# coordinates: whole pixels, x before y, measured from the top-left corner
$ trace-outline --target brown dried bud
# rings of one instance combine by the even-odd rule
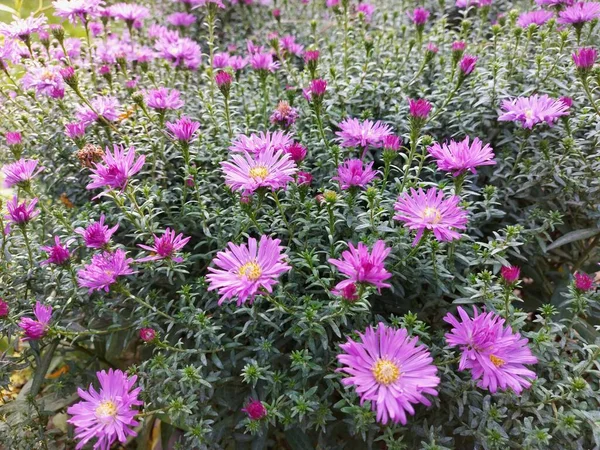
[[[83,167],[92,168],[94,164],[102,160],[103,155],[104,157],[104,152],[101,147],[91,144],[87,144],[77,152],[77,157]]]

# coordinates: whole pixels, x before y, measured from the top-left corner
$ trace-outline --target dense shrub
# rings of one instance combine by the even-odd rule
[[[146,448],[160,439],[164,448],[389,449],[600,448],[600,316],[595,281],[600,235],[599,69],[595,64],[600,4],[552,0],[513,3],[505,1],[410,2],[381,0],[372,5],[348,0],[222,3],[218,0],[147,1],[105,4],[97,0],[57,0],[50,6],[0,27],[4,40],[0,46],[4,193],[0,223],[0,294],[1,366],[0,447],[7,449],[109,447]],[[44,14],[71,22],[72,37],[59,25],[48,26]]]

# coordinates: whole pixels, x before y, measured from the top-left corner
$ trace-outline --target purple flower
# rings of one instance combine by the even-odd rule
[[[414,415],[415,411],[412,405],[420,403],[430,407],[431,403],[425,394],[437,396],[436,388],[440,382],[433,359],[425,346],[418,344],[418,337],[410,338],[406,329],[393,329],[380,322],[376,328],[368,327],[364,333],[359,333],[360,343],[349,338],[347,343],[340,345],[343,352],[336,357],[343,366],[338,370],[351,376],[340,380],[345,386],[354,385],[362,403],[370,401],[372,410],[376,412],[377,421],[385,425],[389,422],[407,424],[407,414]]]
[[[145,162],[145,155],[141,155],[136,162],[135,157],[136,153],[134,147],[130,147],[126,154],[124,147],[115,144],[113,148],[113,154],[108,147],[103,157],[103,163],[96,163],[91,176],[92,182],[85,187],[89,190],[102,187],[124,190],[130,178],[141,170]]]
[[[395,152],[399,150],[402,145],[402,139],[398,136],[391,134],[384,137],[382,143],[384,150],[389,151]]]
[[[139,332],[140,339],[142,339],[145,343],[151,342],[155,339],[156,335],[156,331],[154,329],[150,328],[141,328]]]
[[[427,149],[435,160],[440,170],[450,172],[456,177],[467,171],[476,172],[476,167],[487,165],[495,165],[494,154],[492,149],[487,143],[484,147],[482,142],[476,137],[470,145],[470,138],[467,136],[463,141],[457,142],[452,140],[447,144],[445,143],[441,145],[437,142]]]
[[[535,0],[538,5],[541,6],[559,7],[566,6],[570,6],[574,4],[575,0]]]
[[[16,185],[22,186],[26,185],[38,174],[45,168],[43,167],[37,168],[38,162],[37,160],[25,159],[21,159],[13,163],[5,165],[2,169],[5,177],[4,183],[4,187],[10,188]]]
[[[134,26],[137,28],[141,27],[142,22],[150,15],[149,9],[135,3],[118,3],[108,7],[109,14],[114,18],[123,20],[130,26]]]
[[[370,22],[373,14],[376,8],[372,5],[367,3],[360,3],[356,8],[357,13],[362,14],[364,15],[365,19],[366,22]]]
[[[413,99],[409,99],[409,113],[413,118],[423,120],[427,118],[432,108],[432,106],[427,100],[423,99],[419,99],[415,100]]]
[[[109,96],[99,96],[91,101],[91,103],[93,110],[86,106],[82,105],[77,108],[76,118],[86,126],[87,126],[97,121],[101,121],[102,116],[106,121],[111,122],[116,121],[119,117],[120,104],[116,98]]]
[[[16,194],[12,199],[8,201],[6,205],[7,206],[8,214],[4,217],[13,224],[18,225],[23,225],[29,222],[40,214],[40,210],[34,209],[38,202],[38,198],[33,198],[29,204],[26,200],[19,204]]]
[[[547,94],[541,95],[535,94],[530,97],[520,97],[513,100],[504,100],[502,104],[502,108],[504,112],[498,119],[500,121],[516,121],[521,123],[523,127],[532,129],[534,125],[545,122],[551,127],[560,116],[568,115],[568,108],[562,101],[551,98]]]
[[[464,51],[466,47],[466,43],[463,41],[455,41],[454,43],[453,41],[451,48],[452,52],[459,52],[462,54]]]
[[[89,294],[95,290],[109,292],[110,286],[116,282],[119,276],[129,275],[135,273],[129,266],[133,262],[133,258],[127,258],[125,251],[118,249],[113,253],[107,252],[100,254],[93,255],[91,263],[78,271],[78,281],[80,286],[89,288]]]
[[[253,69],[261,72],[265,74],[268,72],[274,72],[280,67],[280,63],[273,60],[273,55],[270,53],[256,53],[251,56],[250,63]]]
[[[155,261],[163,259],[168,259],[178,263],[183,262],[183,258],[175,256],[175,253],[182,249],[192,237],[183,237],[183,234],[176,235],[174,230],[166,228],[163,236],[159,237],[154,234],[154,245],[150,246],[139,244],[137,245],[140,247],[151,252],[152,256],[145,257],[138,260],[138,262]]]
[[[89,18],[97,17],[103,4],[103,0],[55,0],[52,4],[55,10],[54,14],[58,17],[66,18],[73,24],[77,23],[78,18],[84,24],[88,22]]]
[[[476,56],[465,54],[462,58],[459,65],[460,70],[464,76],[470,75],[475,68],[478,59]]]
[[[320,52],[317,50],[310,50],[305,52],[303,56],[304,60],[307,64],[309,63],[318,61],[320,56]]]
[[[104,248],[109,243],[112,236],[120,226],[118,224],[111,228],[104,224],[105,218],[104,214],[102,214],[98,222],[91,223],[86,229],[80,227],[75,229],[75,233],[79,234],[83,237],[85,244],[88,248]]]
[[[341,147],[359,147],[366,149],[369,147],[378,148],[382,147],[384,138],[392,134],[392,130],[390,126],[379,121],[366,120],[362,122],[355,118],[348,118],[339,124],[340,130],[336,134],[339,138]]]
[[[580,2],[567,8],[559,13],[559,17],[558,22],[562,24],[573,24],[577,25],[600,18],[600,3],[594,2]]]
[[[451,241],[460,238],[460,234],[454,230],[465,230],[468,219],[466,210],[458,206],[461,200],[459,196],[451,196],[445,200],[443,191],[433,187],[424,192],[421,188],[418,192],[411,188],[410,195],[407,191],[400,196],[394,206],[396,213],[393,219],[405,222],[405,227],[418,231],[412,245],[417,245],[426,229],[432,231],[438,241]]]
[[[352,187],[358,187],[365,188],[367,184],[371,182],[376,177],[377,171],[372,170],[373,162],[364,165],[361,159],[348,159],[338,166],[338,176],[332,178],[332,180],[338,180],[342,190],[346,190]]]
[[[574,274],[574,278],[575,282],[574,282],[576,289],[585,292],[591,290],[593,287],[594,281],[592,277],[585,273],[578,272]]]
[[[233,191],[241,191],[246,194],[250,194],[262,187],[273,189],[285,189],[288,183],[294,180],[292,177],[297,171],[296,165],[291,158],[284,150],[275,150],[271,145],[265,150],[254,155],[247,153],[233,155],[231,161],[221,163],[222,169],[225,175],[225,182]]]
[[[82,138],[85,136],[86,126],[83,122],[77,122],[73,123],[65,124],[65,133],[70,139],[77,140]]]
[[[357,292],[357,288],[355,283],[352,283],[345,286],[341,289],[333,289],[332,292],[335,295],[342,297],[342,299],[348,302],[354,302],[360,299]]]
[[[9,307],[7,303],[1,298],[0,299],[0,318],[4,318],[8,316],[9,312]]]
[[[160,88],[149,90],[145,93],[145,103],[151,108],[156,110],[161,113],[163,113],[167,110],[175,110],[184,106],[184,102],[180,98],[180,93],[177,89]]]
[[[479,380],[478,386],[494,393],[499,389],[504,390],[511,388],[516,394],[520,394],[523,389],[531,386],[531,380],[536,378],[535,372],[527,369],[524,364],[537,364],[537,358],[533,356],[528,346],[528,340],[513,332],[510,326],[504,326],[505,321],[493,312],[481,314],[474,307],[474,317],[470,318],[462,307],[458,307],[461,323],[450,313],[443,319],[454,327],[445,337],[449,346],[453,347],[458,346],[462,351],[458,370],[470,369],[474,380]]]
[[[298,143],[293,143],[284,150],[289,154],[291,158],[295,163],[299,163],[303,161],[307,154],[307,149],[302,145]]]
[[[218,88],[220,89],[224,96],[228,97],[230,88],[233,81],[233,76],[229,72],[225,71],[219,71],[215,76],[215,81]]]
[[[93,437],[98,439],[93,449],[109,450],[114,442],[118,439],[120,443],[125,444],[129,436],[137,436],[137,432],[133,429],[140,424],[134,419],[138,412],[134,407],[144,404],[138,398],[141,388],[132,389],[137,379],[136,375],[129,377],[120,370],[109,369],[108,373],[104,370],[96,373],[100,384],[100,390],[96,391],[91,384],[87,392],[78,387],[78,394],[83,400],[68,408],[67,413],[72,416],[67,422],[75,426],[75,436],[79,441],[75,450],[81,450]]]
[[[592,48],[581,48],[571,55],[577,68],[581,71],[586,72],[590,70],[594,65],[596,61],[597,55],[596,49]]]
[[[240,71],[248,65],[248,58],[243,57],[239,56],[232,56],[229,61],[229,63],[232,69],[236,71]]]
[[[423,8],[417,8],[411,13],[413,14],[408,13],[409,16],[413,22],[417,25],[424,25],[427,21],[430,15],[429,11]]]
[[[223,69],[230,66],[230,63],[231,57],[228,53],[224,52],[220,53],[215,53],[213,57],[213,68],[218,69]]]
[[[554,16],[553,12],[540,10],[538,11],[534,11],[522,13],[519,17],[517,23],[520,27],[525,28],[532,24],[539,26],[544,24]]]
[[[297,184],[300,186],[308,186],[312,183],[313,177],[309,172],[302,172],[302,171],[297,173]]]
[[[180,67],[195,71],[200,65],[202,52],[200,46],[193,39],[176,37],[175,38],[167,37],[161,37],[155,44],[155,48],[157,51],[159,56],[168,61],[175,67]]]
[[[210,273],[206,277],[209,281],[208,291],[217,290],[221,296],[218,305],[237,296],[237,306],[241,306],[247,301],[251,304],[262,289],[269,293],[273,292],[273,286],[277,284],[277,280],[280,275],[292,269],[285,261],[286,257],[279,239],[273,239],[267,236],[263,235],[258,243],[255,238],[249,238],[248,244],[237,245],[230,242],[227,250],[218,252],[212,263],[218,268],[208,267]]]
[[[379,240],[375,242],[371,253],[363,242],[359,242],[356,248],[352,243],[348,243],[349,249],[343,252],[341,259],[329,259],[328,262],[338,268],[339,271],[349,278],[337,284],[334,288],[339,291],[354,283],[363,284],[367,284],[375,286],[380,293],[381,288],[391,287],[385,281],[393,276],[385,268],[385,260],[391,251],[391,248],[387,248],[384,241]]]
[[[291,136],[282,131],[268,132],[260,132],[258,135],[253,133],[249,136],[242,135],[238,135],[229,149],[234,152],[246,152],[256,155],[264,152],[268,149],[272,149],[275,151],[283,150],[284,152],[293,142]]]
[[[250,400],[241,411],[245,412],[251,420],[260,420],[267,416],[267,411],[262,402],[259,400],[250,399]]]
[[[62,265],[68,262],[71,255],[68,249],[68,245],[69,245],[71,241],[68,241],[63,245],[60,240],[60,237],[56,236],[54,237],[55,245],[53,246],[44,246],[40,247],[42,251],[45,251],[48,255],[48,259],[40,263],[40,265],[47,265],[51,264],[58,265]]]
[[[280,101],[277,107],[270,117],[270,122],[275,125],[278,125],[284,128],[288,128],[293,125],[298,117],[298,112],[296,108],[291,107],[287,101]]]
[[[25,89],[30,89],[35,90],[37,95],[47,96],[53,98],[64,98],[64,83],[58,67],[48,66],[41,67],[29,67],[27,71],[20,81]]]
[[[327,81],[322,79],[315,79],[311,81],[309,87],[303,90],[303,95],[307,101],[313,101],[318,104],[320,104],[326,91],[327,87]]]
[[[426,52],[428,53],[432,56],[438,53],[439,49],[434,43],[430,42],[429,42],[426,47]]]
[[[52,315],[52,306],[45,306],[36,300],[36,304],[33,310],[35,316],[37,320],[25,317],[22,318],[18,324],[25,334],[24,341],[34,340],[38,340],[42,338],[46,335]]]
[[[7,37],[15,39],[19,39],[23,41],[28,42],[30,38],[31,34],[37,33],[44,30],[45,25],[47,24],[47,20],[46,16],[42,14],[36,18],[32,15],[24,19],[15,18],[10,24],[5,24],[7,23],[0,24],[0,34],[3,34]]]
[[[512,284],[518,281],[520,273],[520,267],[516,266],[503,266],[501,269],[501,275],[504,281],[509,284]]]
[[[172,25],[178,27],[188,27],[196,22],[196,18],[193,14],[189,14],[184,12],[177,12],[172,14],[167,17],[167,21]]]
[[[5,136],[6,142],[8,146],[20,145],[22,142],[22,137],[20,132],[6,132]]]
[[[189,143],[196,139],[196,133],[200,126],[200,123],[193,121],[189,118],[183,115],[178,121],[172,123],[170,122],[166,122],[166,126],[171,133],[171,136],[182,143]]]
[[[295,37],[288,35],[281,38],[280,42],[281,46],[287,54],[296,55],[302,55],[304,48],[303,46],[295,42]]]

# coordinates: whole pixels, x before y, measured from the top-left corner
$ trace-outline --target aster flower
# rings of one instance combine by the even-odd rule
[[[421,120],[425,120],[428,116],[432,108],[432,106],[427,100],[423,99],[409,99],[409,113],[412,118]]]
[[[48,254],[48,259],[40,263],[40,265],[47,265],[51,264],[58,265],[62,265],[69,261],[71,255],[68,249],[69,244],[73,241],[68,241],[64,244],[62,244],[59,236],[55,236],[54,240],[56,245],[50,246],[43,246],[39,248]]]
[[[526,28],[532,24],[539,26],[544,24],[554,16],[553,12],[540,10],[538,11],[534,11],[522,13],[519,17],[517,23],[519,27]]]
[[[298,172],[296,181],[299,186],[308,186],[312,183],[313,177],[309,172]]]
[[[172,137],[177,140],[181,143],[187,144],[191,142],[196,139],[196,133],[200,127],[200,123],[192,120],[186,116],[182,116],[178,121],[172,123],[170,122],[166,122],[166,126],[171,133]]]
[[[180,67],[195,71],[200,65],[202,52],[200,47],[194,40],[187,38],[181,38],[177,37],[174,39],[162,37],[155,44],[155,48],[160,57],[170,62],[175,67]]]
[[[379,121],[366,120],[362,122],[355,118],[348,118],[339,124],[340,130],[336,134],[339,138],[341,147],[360,147],[364,149],[363,154],[363,158],[365,152],[368,147],[380,148],[385,137],[393,133],[390,126]]]
[[[99,254],[93,255],[91,263],[86,265],[77,272],[79,285],[83,287],[87,287],[90,294],[95,290],[109,292],[110,286],[116,282],[118,277],[133,274],[134,272],[129,265],[134,262],[132,258],[127,258],[124,250],[118,249],[114,253],[106,252]]]
[[[537,358],[533,356],[528,346],[528,340],[513,332],[510,326],[505,326],[505,321],[499,316],[492,312],[480,314],[474,307],[474,315],[471,319],[462,307],[457,307],[461,322],[450,313],[443,319],[454,327],[446,336],[446,340],[449,346],[454,347],[458,346],[462,351],[458,370],[470,369],[474,380],[479,380],[478,386],[494,393],[499,389],[503,390],[512,389],[516,394],[520,394],[523,389],[531,386],[531,380],[536,378],[536,373],[526,368],[525,364],[537,364]]]
[[[281,38],[280,43],[282,48],[286,54],[295,55],[302,55],[304,47],[296,42],[294,36],[288,35]]]
[[[540,6],[559,7],[566,6],[570,6],[574,4],[576,0],[535,0],[538,5]]]
[[[29,67],[26,73],[21,79],[21,83],[25,89],[35,90],[36,94],[53,98],[64,98],[64,83],[58,67],[50,66],[35,67]]]
[[[105,217],[103,213],[98,221],[91,224],[85,229],[80,227],[75,229],[75,232],[83,237],[85,245],[89,248],[104,248],[109,243],[112,236],[120,226],[118,224],[110,228],[105,224]]]
[[[292,268],[285,261],[286,256],[283,252],[283,248],[280,244],[281,240],[262,235],[258,244],[255,238],[248,238],[248,244],[237,245],[230,242],[227,250],[218,252],[212,263],[218,268],[208,267],[210,273],[206,277],[209,281],[208,291],[217,290],[221,296],[219,304],[236,297],[238,307],[247,302],[251,304],[262,289],[269,293],[273,292],[273,286],[277,284],[278,277]]]
[[[65,125],[65,133],[70,139],[75,140],[82,139],[85,135],[86,127],[84,123],[80,122],[76,122],[74,123],[69,123]]]
[[[280,67],[280,63],[273,60],[273,55],[270,53],[254,53],[250,59],[250,63],[253,69],[260,72],[264,75],[270,72],[274,72]]]
[[[518,281],[520,273],[520,267],[516,266],[503,266],[501,269],[501,275],[504,281],[508,284],[512,284]]]
[[[139,332],[140,339],[142,339],[145,343],[151,342],[155,339],[156,335],[156,331],[154,329],[150,328],[141,328]]]
[[[73,24],[77,23],[78,18],[84,24],[86,24],[90,18],[97,17],[104,2],[101,0],[56,0],[51,4],[54,8],[54,13],[57,17],[66,18]]]
[[[145,257],[138,260],[138,262],[155,261],[163,259],[168,259],[178,263],[183,262],[183,258],[174,255],[175,253],[182,249],[189,241],[192,237],[184,237],[183,234],[176,235],[174,230],[166,228],[163,236],[159,237],[154,234],[154,245],[150,246],[139,244],[137,245],[140,247],[151,252],[151,256]]]
[[[327,81],[322,79],[313,79],[310,84],[308,88],[303,89],[303,95],[306,100],[310,102],[312,100],[317,107],[320,106],[327,88]]]
[[[11,146],[20,145],[22,142],[22,137],[20,132],[6,132],[5,137],[6,141],[6,145]]]
[[[91,103],[93,110],[84,105],[78,106],[76,114],[77,119],[86,126],[87,126],[97,121],[101,122],[103,117],[106,121],[111,122],[115,121],[119,118],[120,112],[119,113],[120,105],[117,99],[111,96],[99,96],[91,101]]]
[[[412,13],[408,13],[409,16],[413,22],[417,25],[424,25],[427,21],[430,15],[429,11],[423,8],[416,8]]]
[[[596,2],[580,2],[568,7],[559,13],[559,17],[558,22],[562,24],[569,24],[580,25],[598,18],[600,18],[600,3]]]
[[[250,399],[249,401],[241,411],[245,412],[251,420],[260,420],[267,416],[267,411],[262,402],[259,400]]]
[[[398,199],[394,206],[396,213],[393,219],[405,222],[405,227],[418,231],[412,245],[417,245],[425,230],[431,230],[438,241],[451,241],[460,238],[460,234],[454,230],[465,230],[468,219],[466,211],[459,206],[461,199],[457,196],[452,196],[444,199],[444,192],[433,187],[424,192],[421,188],[418,192],[413,189],[409,193],[405,192]]]
[[[175,110],[184,106],[184,102],[180,98],[180,93],[177,89],[160,88],[149,90],[145,93],[145,103],[151,108],[156,110],[160,113],[163,113],[167,110]]]
[[[372,5],[367,3],[361,3],[357,5],[356,10],[358,14],[362,14],[364,17],[366,22],[370,22],[373,14],[376,8]]]
[[[9,307],[7,303],[1,298],[0,299],[0,318],[4,318],[8,316],[9,312]]]
[[[391,134],[384,137],[382,143],[382,147],[383,147],[385,151],[390,151],[395,152],[399,150],[402,145],[402,140],[399,136]]]
[[[597,55],[596,49],[592,48],[579,48],[576,52],[572,54],[572,58],[578,70],[586,74],[590,69],[592,69],[596,61]]]
[[[129,377],[120,370],[109,369],[109,371],[101,371],[96,374],[101,387],[97,392],[91,384],[86,392],[78,387],[78,393],[82,400],[68,408],[67,413],[72,417],[67,421],[75,427],[75,438],[79,441],[75,450],[81,450],[91,439],[98,438],[94,446],[94,450],[109,450],[113,443],[118,439],[120,443],[125,444],[129,436],[138,436],[134,428],[140,424],[134,419],[138,412],[134,407],[144,404],[138,398],[141,388],[132,389],[137,379],[136,375]]]
[[[38,202],[38,198],[34,198],[28,203],[26,199],[20,204],[16,195],[6,203],[8,214],[4,217],[11,223],[17,225],[23,225],[29,222],[39,215],[40,211],[34,208]]]
[[[231,57],[229,53],[223,52],[218,52],[213,55],[213,68],[218,69],[223,69],[230,66],[230,61]]]
[[[585,292],[591,290],[593,287],[594,281],[592,277],[585,273],[578,272],[574,274],[574,282],[576,289]]]
[[[291,107],[287,101],[280,101],[277,107],[270,117],[270,121],[272,124],[281,126],[283,128],[288,128],[295,123],[298,116],[298,112],[296,108]]]
[[[342,299],[348,302],[354,302],[359,300],[358,290],[355,282],[347,285],[340,289],[335,289],[337,288],[332,289],[332,294],[342,297]]]
[[[247,153],[240,155],[233,155],[232,160],[221,163],[223,171],[225,175],[225,182],[233,191],[242,191],[246,194],[250,194],[262,187],[273,189],[286,188],[287,184],[293,180],[293,176],[297,172],[297,168],[290,155],[281,150],[276,150],[272,147],[269,147],[263,151],[254,155]]]
[[[406,329],[393,329],[380,322],[376,328],[368,327],[364,333],[359,333],[361,343],[348,338],[348,343],[340,345],[343,352],[336,357],[342,366],[338,371],[344,372],[350,376],[341,380],[345,386],[354,385],[361,402],[370,401],[372,410],[376,412],[377,421],[385,425],[389,422],[407,424],[407,413],[414,416],[415,410],[413,405],[421,403],[427,406],[432,404],[424,394],[437,396],[436,388],[441,380],[436,376],[437,369],[426,347],[418,344],[418,337],[410,338]]]
[[[141,170],[145,162],[145,155],[141,155],[136,162],[135,158],[136,154],[134,147],[129,147],[127,154],[124,147],[114,144],[112,153],[107,147],[102,163],[97,163],[92,171],[91,180],[93,181],[85,187],[89,190],[97,188],[106,187],[113,189],[117,189],[124,190],[130,178]]]
[[[443,171],[450,172],[456,177],[468,171],[476,174],[476,167],[488,165],[495,165],[494,154],[492,149],[487,143],[484,147],[482,142],[476,137],[470,145],[470,138],[467,136],[463,141],[457,142],[452,140],[447,144],[445,143],[441,145],[437,142],[427,149],[434,159],[435,159],[439,169]]]
[[[239,56],[232,56],[229,61],[229,64],[232,69],[237,72],[241,70],[247,66],[249,62],[248,58],[243,57]]]
[[[299,143],[293,143],[284,150],[290,155],[290,156],[295,163],[299,163],[303,161],[306,157],[307,153],[307,149]]]
[[[462,76],[467,76],[472,73],[475,68],[478,59],[476,56],[465,54],[460,61],[459,68]]]
[[[341,259],[329,259],[328,262],[338,268],[339,271],[349,278],[337,284],[335,290],[340,291],[354,283],[374,285],[380,293],[381,288],[386,288],[391,286],[383,282],[393,276],[385,268],[385,260],[391,251],[391,248],[387,248],[384,241],[379,240],[374,243],[371,253],[363,242],[359,242],[356,248],[352,243],[348,243],[349,249],[343,252]]]
[[[229,148],[232,152],[243,152],[256,155],[264,152],[268,149],[272,149],[274,151],[285,150],[294,143],[290,135],[283,131],[277,131],[272,133],[268,131],[266,132],[260,132],[258,135],[253,133],[249,136],[243,135],[238,135]]]
[[[543,95],[534,94],[532,97],[520,97],[513,100],[504,100],[502,106],[503,114],[499,116],[498,121],[513,121],[520,122],[524,128],[532,129],[534,125],[546,122],[550,127],[555,123],[558,118],[568,114],[568,108],[562,101],[554,99],[545,94]]]
[[[31,34],[37,33],[43,31],[47,23],[47,19],[45,15],[41,15],[37,17],[31,15],[24,19],[16,18],[9,24],[4,23],[0,25],[0,34],[3,34],[7,37],[15,39],[19,39],[27,43],[30,39]]]
[[[116,19],[120,19],[126,22],[128,26],[140,27],[143,20],[150,16],[150,12],[148,8],[135,3],[118,3],[108,7],[109,14]]]
[[[52,315],[52,306],[45,306],[36,300],[36,304],[33,310],[36,320],[27,317],[23,317],[18,324],[25,334],[24,341],[34,340],[38,340],[42,338],[46,335]]]
[[[229,72],[225,71],[219,71],[215,76],[215,82],[217,86],[225,98],[229,98],[230,91],[231,85],[233,81],[233,76]]]
[[[184,12],[177,12],[172,14],[167,17],[167,21],[172,25],[178,27],[188,27],[196,22],[196,18],[193,14],[189,14]]]
[[[45,168],[43,167],[37,168],[38,162],[37,160],[25,159],[21,159],[13,163],[5,165],[2,169],[2,171],[5,177],[4,183],[4,187],[9,188],[17,185],[22,186],[26,185],[38,174]]]
[[[348,159],[338,166],[338,176],[332,178],[332,180],[337,180],[340,184],[342,190],[346,190],[355,187],[365,188],[367,184],[371,182],[376,177],[377,172],[372,169],[373,164],[372,160],[369,164],[364,165],[362,160],[358,159]]]

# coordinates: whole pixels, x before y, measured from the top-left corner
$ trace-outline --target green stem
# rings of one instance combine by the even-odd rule
[[[31,247],[29,239],[26,231],[26,227],[23,223],[20,227],[22,233],[24,238],[24,240],[27,250],[30,267],[32,269],[34,268],[34,264]]]

